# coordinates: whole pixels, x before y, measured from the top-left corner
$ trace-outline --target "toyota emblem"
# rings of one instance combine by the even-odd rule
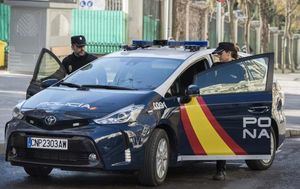
[[[55,116],[49,116],[45,117],[45,120],[44,120],[46,124],[46,125],[51,126],[55,124],[57,120]]]

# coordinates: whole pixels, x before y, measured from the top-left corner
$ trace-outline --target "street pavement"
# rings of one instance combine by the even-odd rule
[[[292,135],[300,135],[300,73],[294,74],[278,74],[278,72],[275,76],[285,94],[285,106],[284,104],[285,109],[284,112],[286,116],[287,120],[287,130],[292,132]],[[288,135],[290,134],[289,132]]]
[[[26,90],[29,85],[32,76],[30,75],[15,74],[11,74],[5,71],[0,71],[0,143],[3,142],[4,138],[4,131],[5,123],[11,119],[12,115],[12,110],[15,105],[26,98]]]
[[[212,176],[215,172],[215,162],[199,163],[186,165],[182,167],[170,168],[165,183],[161,186],[156,188],[165,189],[178,189],[187,188],[191,189],[196,188],[217,189],[271,189],[298,189],[300,185],[300,160],[299,162],[300,153],[299,146],[300,138],[288,138],[285,142],[280,152],[276,154],[273,164],[268,170],[262,171],[253,171],[249,169],[243,161],[227,161],[227,179],[224,181],[213,181]],[[4,161],[3,155],[0,155],[0,189],[38,189],[42,188],[49,189],[81,189],[85,188],[94,189],[115,189],[149,188],[138,185],[136,175],[128,174],[98,172],[93,173],[83,172],[73,172],[57,170],[55,169],[47,179],[35,179],[28,176],[21,167],[15,167]]]
[[[13,107],[19,102],[25,99],[26,91],[32,76],[31,75],[13,74],[6,71],[0,70],[0,133],[0,154],[3,153],[4,131],[5,123],[11,119]],[[275,77],[280,84],[285,94],[285,112],[287,120],[287,129],[292,132],[289,132],[288,135],[300,136],[300,73],[296,74],[284,74],[276,73]]]

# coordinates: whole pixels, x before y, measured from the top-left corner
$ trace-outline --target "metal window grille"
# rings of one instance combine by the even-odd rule
[[[106,0],[105,5],[105,10],[122,10],[122,0]]]

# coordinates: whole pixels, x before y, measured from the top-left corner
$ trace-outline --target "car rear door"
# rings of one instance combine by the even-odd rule
[[[189,102],[181,105],[180,112],[183,130],[188,142],[186,142],[186,148],[181,150],[179,160],[203,160],[207,159],[211,160],[224,159],[270,159],[271,149],[270,139],[271,121],[273,70],[274,68],[273,53],[269,53],[242,58],[222,65],[216,66],[197,75],[195,85],[199,86],[200,94],[192,96]]]
[[[34,72],[33,77],[28,88],[27,89],[26,97],[27,99],[37,93],[44,89],[43,84],[42,86],[43,81],[47,80],[48,79],[55,79],[60,80],[65,77],[66,73],[65,69],[60,61],[52,52],[45,48],[43,48],[40,53],[39,57],[36,64]]]

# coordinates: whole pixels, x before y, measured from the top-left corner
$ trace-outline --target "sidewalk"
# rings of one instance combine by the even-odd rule
[[[30,75],[16,74],[12,74],[6,71],[0,70],[0,105],[1,103],[0,112],[0,154],[3,153],[4,147],[4,125],[11,117],[11,112],[14,106],[21,100],[25,99],[26,90],[29,84],[30,80],[32,76]],[[285,94],[285,113],[287,120],[287,126],[286,137],[300,137],[300,73],[294,74],[291,73],[287,74],[275,73],[275,80],[276,78]]]

